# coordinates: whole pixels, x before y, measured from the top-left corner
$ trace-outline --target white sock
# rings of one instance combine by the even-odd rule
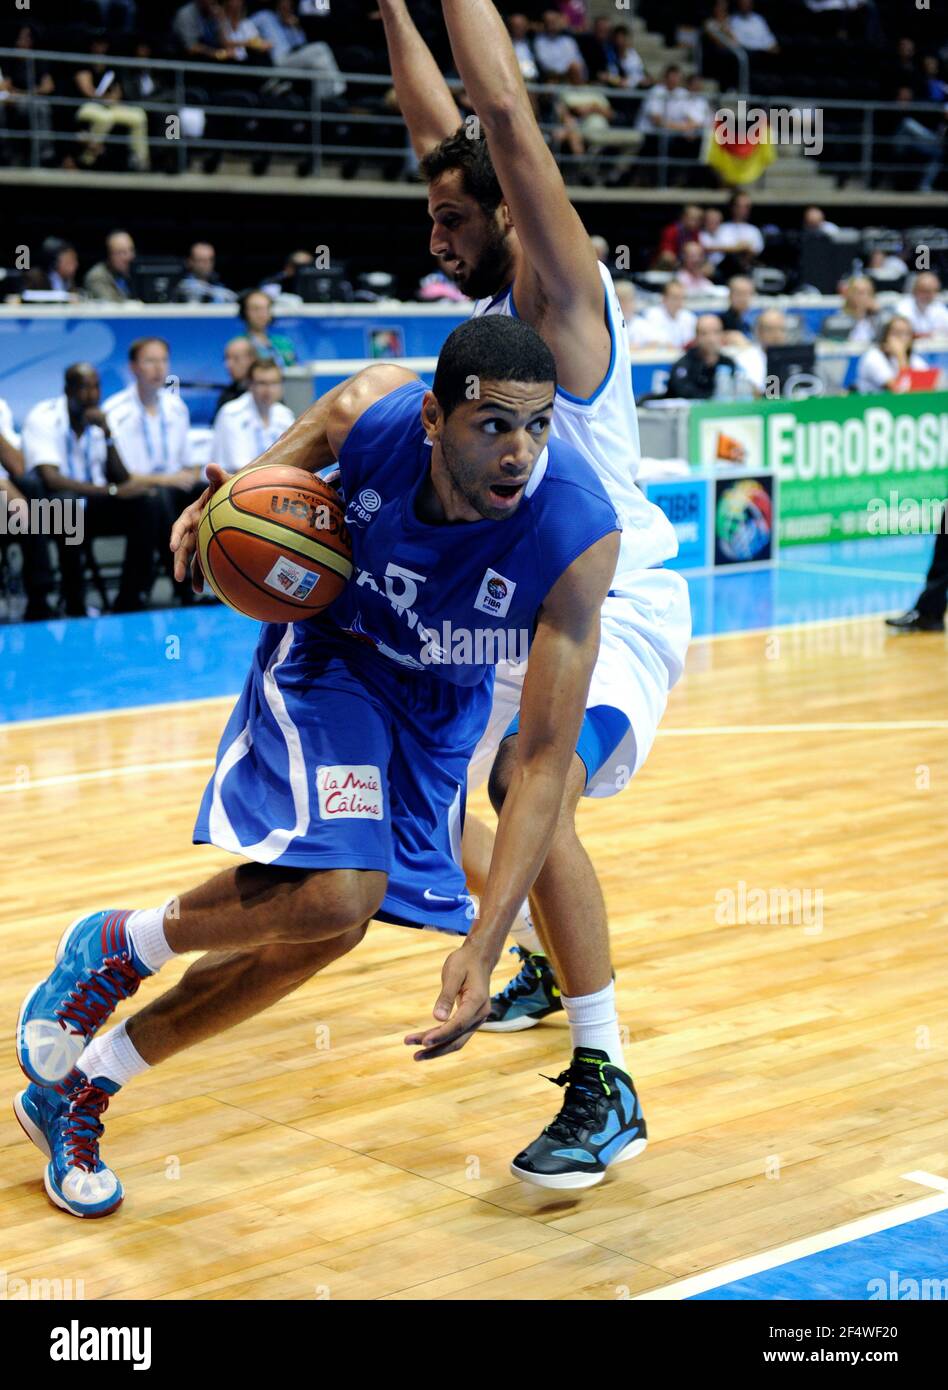
[[[546,955],[545,950],[535,929],[528,899],[523,904],[518,915],[511,928],[510,935],[519,946],[533,954]]]
[[[156,972],[176,954],[168,944],[164,930],[164,916],[174,899],[160,907],[133,911],[130,915],[126,924],[126,933],[135,952],[141,960],[152,972]]]
[[[609,985],[595,993],[583,996],[569,997],[562,995],[562,1001],[569,1021],[573,1048],[582,1047],[595,1048],[607,1053],[610,1063],[626,1071],[623,1048],[619,1031],[619,1023],[616,1010],[614,981],[610,981]]]
[[[91,1079],[104,1077],[121,1086],[148,1069],[149,1065],[141,1057],[127,1033],[125,1022],[94,1039],[84,1050],[76,1063],[77,1067]]]

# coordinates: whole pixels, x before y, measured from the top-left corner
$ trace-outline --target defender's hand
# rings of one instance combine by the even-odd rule
[[[462,946],[447,957],[442,968],[442,989],[433,1011],[433,1016],[442,1021],[441,1026],[408,1035],[404,1040],[407,1045],[419,1045],[422,1050],[413,1054],[413,1060],[425,1060],[446,1055],[463,1047],[471,1035],[486,1019],[490,1011],[490,977],[492,966],[478,946],[467,939]]]

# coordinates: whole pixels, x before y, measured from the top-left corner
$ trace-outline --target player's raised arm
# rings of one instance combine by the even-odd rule
[[[405,1042],[421,1044],[420,1060],[458,1050],[488,1013],[490,974],[500,955],[508,930],[546,859],[562,803],[563,791],[584,714],[587,695],[600,644],[600,610],[611,584],[619,552],[619,532],[608,533],[581,554],[559,578],[544,601],[530,655],[521,701],[517,761],[500,814],[488,879],[480,905],[480,915],[463,946],[446,959],[442,975],[443,988],[435,1007],[435,1016],[448,1021],[428,1031],[408,1036]]]
[[[453,133],[461,122],[461,117],[450,90],[431,53],[410,16],[405,0],[378,0],[385,31],[390,64],[399,106],[408,128],[414,151],[419,158]]]
[[[570,202],[562,177],[538,127],[506,27],[491,0],[441,0],[457,70],[482,126],[495,170],[531,269],[542,287],[544,297],[562,313],[590,310],[597,326],[603,322],[603,291],[595,254],[581,220]]]

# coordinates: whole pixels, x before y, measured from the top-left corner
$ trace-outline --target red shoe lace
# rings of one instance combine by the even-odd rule
[[[70,1165],[93,1173],[99,1161],[98,1141],[105,1129],[99,1118],[108,1106],[110,1097],[106,1092],[92,1085],[87,1085],[76,1091],[70,1101],[69,1120],[63,1131],[63,1145]]]
[[[99,1026],[114,1010],[118,1002],[135,994],[142,979],[127,956],[113,956],[106,959],[102,966],[78,982],[56,1014],[62,1027],[84,1037],[95,1032]]]

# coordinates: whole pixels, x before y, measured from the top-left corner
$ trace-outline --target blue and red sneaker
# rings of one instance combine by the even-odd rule
[[[124,1189],[116,1174],[104,1164],[99,1155],[98,1142],[104,1131],[101,1116],[119,1086],[104,1078],[91,1080],[77,1068],[55,1089],[30,1086],[14,1098],[14,1110],[21,1127],[33,1143],[50,1159],[45,1172],[45,1187],[50,1200],[57,1206],[79,1217],[102,1217],[114,1211],[124,1200]]]
[[[131,911],[104,910],[75,920],[61,937],[56,954],[56,964],[50,975],[34,987],[22,1004],[17,1029],[17,1054],[22,1070],[38,1086],[54,1086],[72,1071],[85,1047],[121,1001],[134,995],[143,979],[152,973],[134,952],[127,937],[126,924]]]

